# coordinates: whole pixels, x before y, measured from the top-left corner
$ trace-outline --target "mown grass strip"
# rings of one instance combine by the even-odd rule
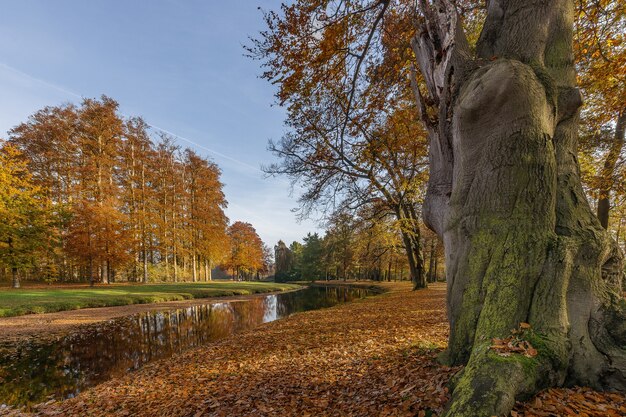
[[[254,282],[214,282],[182,283],[122,285],[101,286],[92,288],[54,288],[48,289],[38,288],[8,289],[0,291],[0,317],[8,317],[29,314],[54,312],[86,308],[129,305],[202,298],[263,293],[296,289],[301,287],[297,285],[282,283]]]

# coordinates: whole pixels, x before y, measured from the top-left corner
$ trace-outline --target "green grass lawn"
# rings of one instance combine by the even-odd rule
[[[117,285],[77,288],[36,288],[8,289],[0,290],[0,317],[15,316],[36,313],[44,313],[95,307],[117,306],[199,298],[252,294],[301,288],[301,286],[283,283],[261,282],[224,282],[214,281],[199,283],[182,283],[122,285]]]

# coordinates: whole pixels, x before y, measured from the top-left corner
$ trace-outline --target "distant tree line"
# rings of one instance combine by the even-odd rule
[[[288,246],[281,239],[274,248],[275,270],[275,281],[368,279],[378,281],[411,280],[411,272],[397,221],[392,215],[370,218],[368,210],[361,210],[359,216],[354,217],[347,213],[334,215],[328,223],[323,237],[316,233],[309,233],[303,239],[303,243],[295,241]],[[423,253],[419,255],[425,260],[425,279],[431,283],[445,275],[442,259],[443,255],[443,246],[435,235],[422,226],[422,243]]]
[[[252,227],[244,227],[249,233],[243,236],[249,250],[241,253],[240,222],[229,226],[224,210],[227,206],[218,166],[190,149],[182,149],[166,134],[153,140],[146,122],[138,117],[122,118],[118,112],[118,103],[104,96],[100,99],[86,99],[78,106],[71,104],[44,108],[10,131],[8,139],[0,143],[0,275],[10,273],[14,286],[19,286],[20,277],[45,280],[107,282],[122,280],[145,282],[149,280],[211,280],[211,269],[224,261],[249,275],[266,268],[262,242]]]

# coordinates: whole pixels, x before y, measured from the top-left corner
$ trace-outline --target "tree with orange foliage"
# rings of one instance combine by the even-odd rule
[[[10,143],[22,152],[34,183],[51,202],[53,216],[60,240],[55,249],[46,253],[46,264],[51,257],[62,279],[86,279],[92,283],[96,281],[107,282],[116,277],[147,282],[151,274],[153,279],[174,279],[198,279],[199,265],[204,264],[204,278],[209,280],[211,267],[222,260],[228,252],[227,219],[224,213],[226,203],[218,166],[190,150],[183,152],[165,134],[155,146],[151,138],[148,124],[140,118],[122,118],[118,113],[118,103],[104,95],[101,99],[86,99],[80,106],[66,105],[42,109],[10,132]]]
[[[227,204],[222,189],[222,185],[220,181],[220,170],[216,165],[201,157],[191,150],[185,150],[185,164],[187,175],[190,216],[188,220],[188,225],[191,232],[192,248],[190,255],[192,259],[192,277],[194,282],[198,280],[198,264],[204,264],[205,280],[210,280],[210,271],[214,264],[221,262],[227,254],[228,240],[226,230],[228,219],[223,212]]]
[[[239,280],[244,279],[248,280],[256,276],[258,279],[258,273],[264,266],[264,245],[253,226],[249,223],[237,221],[228,228],[228,235],[230,239],[230,253],[224,263],[224,267],[231,270],[234,279]]]
[[[412,279],[416,288],[426,287],[420,244],[419,207],[427,180],[428,157],[426,132],[418,120],[410,78],[412,52],[408,41],[413,30],[412,21],[401,6],[390,8],[384,5],[375,13],[375,6],[362,8],[339,5],[335,15],[329,15],[315,3],[283,6],[284,18],[271,11],[264,16],[270,32],[264,32],[249,50],[251,56],[264,60],[266,71],[263,76],[280,87],[276,97],[288,111],[287,126],[291,129],[278,143],[270,142],[270,149],[282,160],[264,169],[271,174],[287,175],[292,181],[305,187],[305,192],[299,199],[304,217],[314,208],[321,209],[328,218],[333,212],[346,211],[354,213],[362,206],[375,201],[395,216],[399,224]],[[366,60],[359,51],[372,45],[374,40],[377,44],[375,54]],[[355,45],[344,44],[345,39],[355,39]],[[368,36],[370,23],[373,27],[372,37]],[[345,19],[338,17],[345,12]]]
[[[132,273],[133,279],[137,280],[136,264],[142,263],[142,282],[148,282],[148,256],[152,240],[152,226],[155,221],[156,211],[155,206],[154,187],[149,185],[155,179],[150,166],[151,161],[155,159],[153,144],[148,135],[148,126],[142,118],[131,118],[124,123],[124,133],[120,150],[120,157],[123,169],[119,176],[121,188],[120,198],[123,205],[123,211],[128,217],[128,223],[131,230],[131,243],[134,247],[133,252],[135,256]]]

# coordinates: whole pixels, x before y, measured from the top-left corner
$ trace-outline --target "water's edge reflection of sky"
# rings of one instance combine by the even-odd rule
[[[61,399],[71,397],[87,388],[137,369],[153,360],[166,358],[191,348],[224,338],[232,334],[299,312],[328,307],[370,295],[370,291],[358,288],[330,287],[310,287],[302,290],[239,301],[199,304],[180,309],[142,313],[81,327],[56,341],[33,341],[0,352],[0,404],[21,405],[31,405],[52,398]]]

